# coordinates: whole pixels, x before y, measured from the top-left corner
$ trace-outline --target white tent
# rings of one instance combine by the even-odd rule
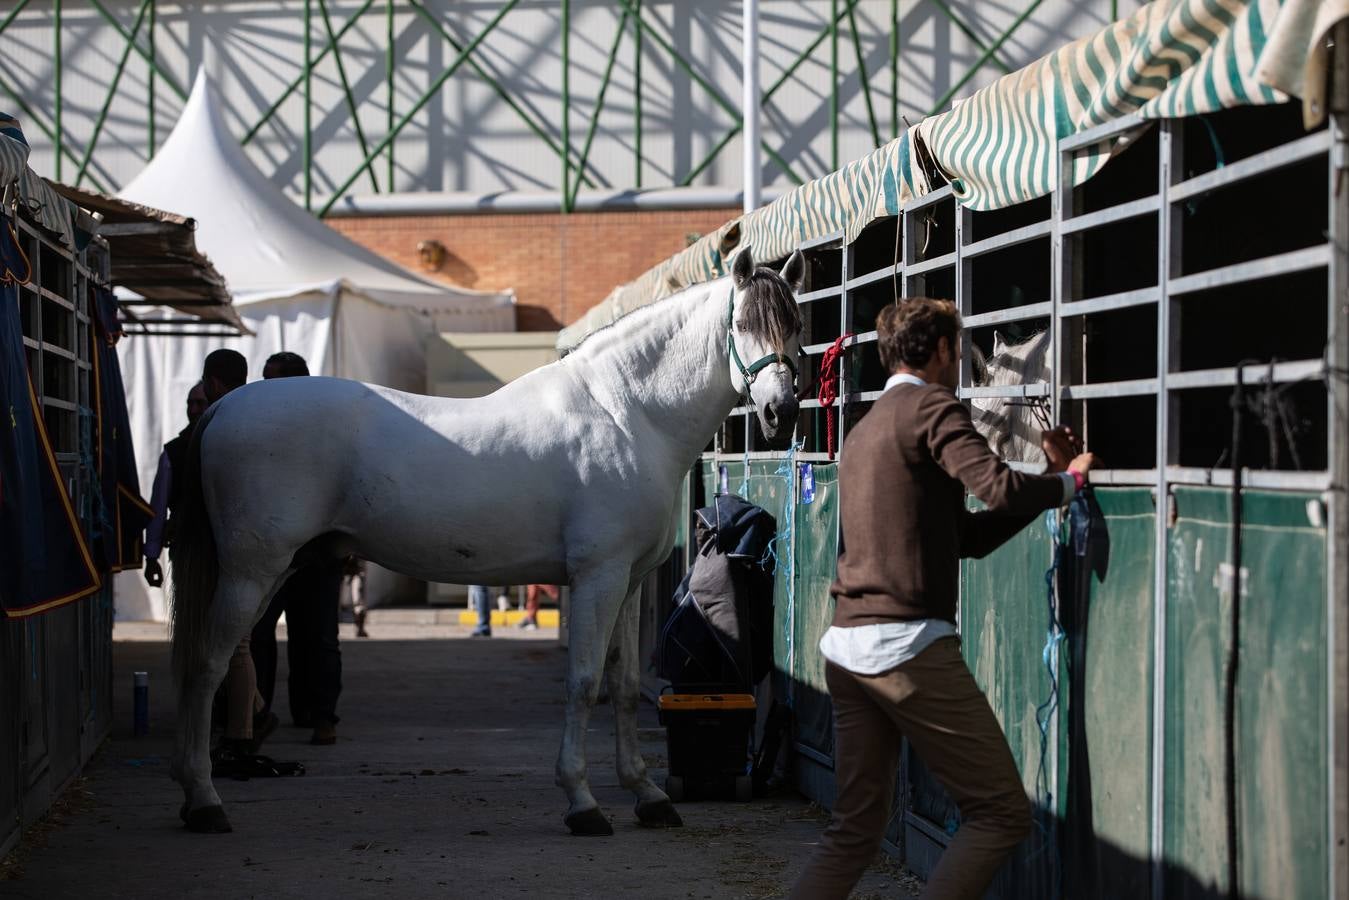
[[[301,354],[314,374],[334,375],[422,393],[425,388],[425,342],[439,332],[514,331],[514,292],[476,292],[430,282],[338,234],[288,199],[249,160],[225,124],[214,88],[201,72],[172,134],[140,175],[120,192],[123,199],[197,219],[197,244],[227,279],[238,313],[254,334],[237,338],[128,335],[119,345],[142,490],[150,492],[160,448],[186,424],[185,396],[199,378],[204,357],[219,346],[237,349],[248,359],[250,379],[259,378],[265,358],[283,349]],[[132,619],[164,619],[163,591],[147,587],[139,571],[119,574],[116,585],[117,616]],[[371,577],[371,596],[394,590],[394,581]],[[172,311],[155,309],[143,315],[163,318]]]

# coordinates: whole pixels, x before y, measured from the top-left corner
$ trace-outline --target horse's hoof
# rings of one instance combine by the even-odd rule
[[[220,805],[214,805],[190,810],[183,816],[186,829],[195,833],[228,833],[233,831]]]
[[[635,811],[641,826],[656,828],[681,827],[683,822],[681,817],[671,802],[667,799],[657,801],[637,804]]]
[[[572,835],[579,836],[610,836],[614,834],[612,826],[600,809],[598,807],[567,815],[564,820]]]

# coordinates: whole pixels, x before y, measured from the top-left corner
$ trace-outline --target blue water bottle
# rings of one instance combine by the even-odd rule
[[[134,696],[133,707],[133,733],[137,736],[143,736],[148,734],[148,672],[138,671],[133,673]]]

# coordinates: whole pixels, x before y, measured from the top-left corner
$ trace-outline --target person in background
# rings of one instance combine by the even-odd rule
[[[492,591],[491,587],[482,585],[469,585],[468,590],[470,606],[477,612],[477,624],[474,630],[469,634],[473,637],[492,637],[491,620]]]
[[[368,609],[366,597],[366,582],[367,578],[365,561],[355,556],[349,556],[344,563],[344,573],[347,587],[346,592],[352,609],[357,638],[369,638],[365,625]]]
[[[341,691],[341,656],[338,631],[344,561],[332,560],[308,564],[294,572],[278,590],[252,631],[251,644],[256,667],[258,687],[264,703],[263,718],[274,727],[277,716],[272,710],[277,670],[276,626],[283,611],[287,620],[288,691],[292,721],[299,727],[312,728],[311,745],[333,745],[336,741],[336,704]],[[263,371],[264,380],[309,376],[306,360],[293,352],[279,352],[268,358]]]
[[[959,805],[962,820],[922,894],[930,900],[978,900],[1005,858],[1029,831],[1032,818],[1022,781],[999,723],[961,656],[955,621],[961,557],[985,557],[1028,525],[1044,510],[1060,506],[1082,489],[1095,460],[1091,454],[1074,455],[1074,437],[1065,427],[1042,433],[1049,474],[1037,475],[1014,471],[992,452],[957,395],[961,320],[953,302],[910,297],[884,309],[876,322],[880,361],[892,374],[869,413],[848,432],[838,476],[842,552],[831,592],[836,600],[833,623],[819,642],[835,716],[835,775],[837,795],[830,823],[789,896],[795,900],[844,900],[876,854],[889,820],[903,737]],[[976,513],[965,508],[967,491],[987,506]]]
[[[518,626],[524,630],[536,630],[538,626],[537,616],[540,604],[540,593],[546,596],[555,603],[559,598],[559,589],[556,585],[536,584],[529,584],[526,589],[525,614]]]
[[[196,422],[208,407],[204,385],[199,381],[187,394],[186,410],[188,423],[176,437],[165,443],[160,455],[152,490],[151,501],[154,517],[147,526],[144,547],[144,576],[151,587],[163,586],[163,572],[159,560],[163,549],[171,540],[171,528],[169,524],[179,496],[173,481],[173,471],[182,471],[192,430]]]
[[[225,734],[213,755],[216,770],[221,774],[246,772],[249,761],[275,724],[264,718],[254,719],[262,713],[263,705],[257,689],[256,673],[250,648],[250,638],[246,634],[230,658],[225,683],[227,710]],[[205,392],[208,407],[245,383],[247,378],[247,361],[239,352],[228,349],[218,349],[209,354],[204,361],[201,383]]]

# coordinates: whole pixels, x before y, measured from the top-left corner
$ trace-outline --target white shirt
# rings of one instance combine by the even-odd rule
[[[887,671],[912,660],[936,640],[956,633],[955,625],[945,620],[929,618],[917,620],[846,627],[831,626],[822,637],[819,646],[821,654],[829,661],[855,674],[872,675]],[[893,374],[885,383],[884,392],[900,384],[925,385],[924,380],[912,374]],[[1064,503],[1075,494],[1075,482],[1070,473],[1059,473],[1064,485]]]

